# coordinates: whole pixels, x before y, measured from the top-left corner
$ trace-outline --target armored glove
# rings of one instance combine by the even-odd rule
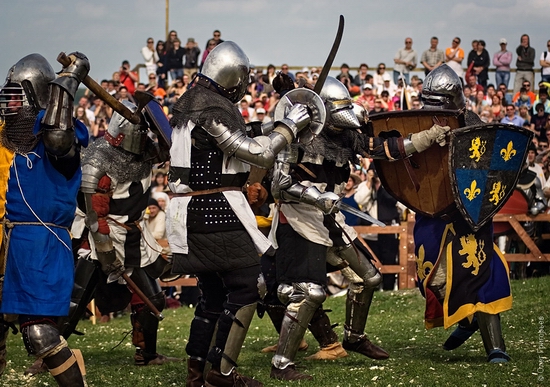
[[[445,134],[450,130],[450,126],[441,126],[435,123],[430,129],[415,133],[411,135],[410,139],[414,147],[417,152],[421,152],[427,149],[436,141],[440,146],[444,146],[446,143]]]
[[[307,204],[313,205],[323,212],[325,214],[332,214],[339,211],[339,204],[342,198],[333,192],[327,192],[321,193],[318,188],[314,186],[306,187],[298,183],[285,190],[280,192],[281,199],[287,201],[296,201]]]
[[[77,52],[73,52],[67,56],[72,61],[68,66],[63,68],[59,74],[58,72],[58,78],[51,82],[57,84],[67,91],[73,98],[79,85],[86,77],[90,69],[90,65],[87,57],[83,53]]]
[[[114,249],[105,252],[97,251],[96,252],[99,263],[100,261],[102,271],[108,276],[108,284],[115,281],[125,272],[125,268],[121,261],[116,258],[116,254]]]
[[[283,134],[287,140],[287,143],[291,143],[299,132],[308,126],[311,120],[310,116],[305,105],[301,104],[295,104],[289,111],[283,119],[275,123],[276,127],[274,131]]]
[[[321,210],[325,214],[332,214],[338,212],[339,210],[338,204],[340,203],[341,199],[338,195],[332,192],[325,192],[320,195],[315,204],[315,206]]]

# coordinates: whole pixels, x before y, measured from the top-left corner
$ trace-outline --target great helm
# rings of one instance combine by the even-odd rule
[[[148,129],[148,124],[143,115],[141,115],[141,121],[137,124],[133,124],[117,112],[114,112],[108,126],[105,138],[112,146],[119,147],[133,154],[143,154],[146,144]],[[133,112],[135,112],[137,108],[134,104],[124,99],[122,103]]]
[[[465,107],[465,101],[463,93],[462,82],[454,70],[450,68],[447,64],[443,64],[430,72],[426,77],[423,83],[423,87],[421,97],[425,109],[445,109],[460,110]]]
[[[321,88],[320,96],[325,103],[328,117],[327,124],[336,128],[343,129],[356,129],[362,127],[353,109],[353,102],[346,86],[335,78],[329,76],[326,79],[322,89]]]
[[[362,105],[358,103],[354,103],[353,106],[353,111],[357,118],[360,124],[362,125],[368,122],[369,118],[368,112]]]
[[[217,45],[208,55],[203,65],[202,70],[200,75],[207,77],[210,81],[214,82],[220,93],[235,103],[241,100],[245,93],[248,85],[249,75],[249,59],[239,46],[235,43],[230,41],[226,41]]]
[[[37,111],[46,107],[49,95],[49,82],[53,81],[56,77],[54,70],[45,58],[39,54],[36,53],[25,56],[9,69],[5,82],[0,91],[0,116],[16,115],[19,110],[9,108],[8,103],[15,103],[21,106],[33,106]]]

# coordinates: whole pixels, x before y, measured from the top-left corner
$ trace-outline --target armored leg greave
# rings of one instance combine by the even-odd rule
[[[61,334],[66,340],[73,333],[79,321],[85,313],[87,306],[92,299],[99,279],[98,267],[91,261],[85,258],[81,258],[77,260],[75,268],[75,275],[68,316],[59,318],[58,325]]]
[[[136,348],[140,349],[145,361],[149,358],[155,358],[157,355],[156,347],[157,341],[157,333],[159,321],[144,304],[132,305],[132,311],[131,320],[133,331],[132,342]],[[157,308],[161,311],[164,309],[165,299],[164,293],[160,292],[149,298]]]
[[[321,286],[313,283],[296,283],[291,286],[283,284],[279,286],[279,297],[283,303],[288,303],[287,309],[282,324],[277,350],[275,355],[272,360],[272,364],[279,369],[284,369],[293,363],[297,351],[308,325],[317,309],[321,306],[326,297],[326,294]]]
[[[318,342],[321,348],[329,347],[332,344],[337,343],[339,339],[330,322],[330,320],[325,310],[320,306],[315,312],[309,324],[309,329],[315,338]]]
[[[509,356],[506,352],[506,348],[502,334],[500,322],[500,316],[497,314],[490,314],[482,312],[476,312],[480,331],[485,349],[488,356],[488,361],[492,363],[506,362],[510,360]]]
[[[251,322],[256,310],[257,303],[253,303],[239,308],[234,314],[230,311],[226,309],[220,317],[218,324],[218,330],[216,336],[216,345],[212,349],[208,355],[208,361],[212,362],[213,369],[219,369],[222,375],[230,375],[233,369],[237,366],[236,362],[241,350],[245,338]]]
[[[44,323],[25,325],[22,329],[23,340],[28,353],[44,360],[51,374],[55,379],[60,387],[84,387],[85,385],[82,373],[78,364],[77,359],[68,346],[64,338],[59,335],[59,331],[52,325]]]

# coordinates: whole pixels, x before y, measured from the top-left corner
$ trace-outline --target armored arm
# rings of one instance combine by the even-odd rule
[[[93,239],[97,258],[101,265],[103,272],[109,276],[109,283],[115,280],[123,273],[125,269],[121,261],[117,259],[112,240],[109,235],[110,229],[106,221],[106,217],[109,213],[110,191],[110,186],[111,180],[103,172],[89,164],[83,166],[83,173],[81,189],[85,196],[86,212],[86,222]]]
[[[274,164],[276,154],[280,151],[295,138],[297,134],[309,124],[310,118],[304,105],[296,104],[289,112],[286,117],[275,123],[275,128],[269,135],[263,135],[253,138],[247,137],[244,132],[236,131],[232,131],[223,124],[212,120],[209,125],[205,125],[205,129],[216,141],[220,149],[228,156],[234,156],[238,159],[252,165],[262,168],[269,168]]]
[[[43,138],[44,144],[48,153],[57,158],[70,158],[75,156],[76,152],[75,138],[73,118],[73,107],[74,97],[79,85],[87,75],[89,70],[89,63],[87,57],[83,54],[78,52],[70,53],[71,64],[67,67],[63,68],[58,77],[50,83],[49,101],[42,122],[44,127]]]
[[[316,207],[324,213],[327,214],[338,212],[338,205],[342,199],[333,192],[320,192],[318,188],[314,186],[307,186],[299,182],[293,182],[289,172],[289,163],[282,161],[277,161],[273,169],[273,176],[271,190],[275,199],[287,202],[297,202],[312,205]]]

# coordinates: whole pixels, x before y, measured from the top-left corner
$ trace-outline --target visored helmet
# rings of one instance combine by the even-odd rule
[[[462,82],[454,70],[450,68],[447,64],[443,64],[430,72],[426,77],[423,83],[423,87],[421,97],[425,109],[445,109],[460,110],[465,107],[465,101],[463,91]]]
[[[115,111],[113,114],[105,135],[105,139],[112,145],[123,149],[134,154],[143,154],[145,148],[148,130],[148,125],[143,115],[142,114],[140,123],[134,124]],[[137,106],[127,100],[123,100],[122,103],[133,112],[136,112]]]
[[[368,111],[362,105],[358,103],[354,103],[353,106],[353,110],[358,120],[361,125],[365,124],[369,119]]]
[[[249,77],[249,59],[239,46],[235,43],[230,41],[226,41],[217,45],[208,55],[202,67],[201,75],[205,76],[217,86],[221,94],[236,104],[245,94],[248,85]]]
[[[31,106],[38,111],[46,107],[49,95],[49,82],[53,81],[56,77],[53,69],[46,59],[40,54],[35,53],[25,56],[9,69],[5,82],[0,91],[0,116],[4,117],[18,114],[19,109],[15,107]]]
[[[320,94],[320,96],[325,103],[328,118],[327,123],[335,128],[346,129],[356,129],[362,127],[354,111],[353,102],[348,90],[342,83],[335,78],[329,76],[326,79]]]

